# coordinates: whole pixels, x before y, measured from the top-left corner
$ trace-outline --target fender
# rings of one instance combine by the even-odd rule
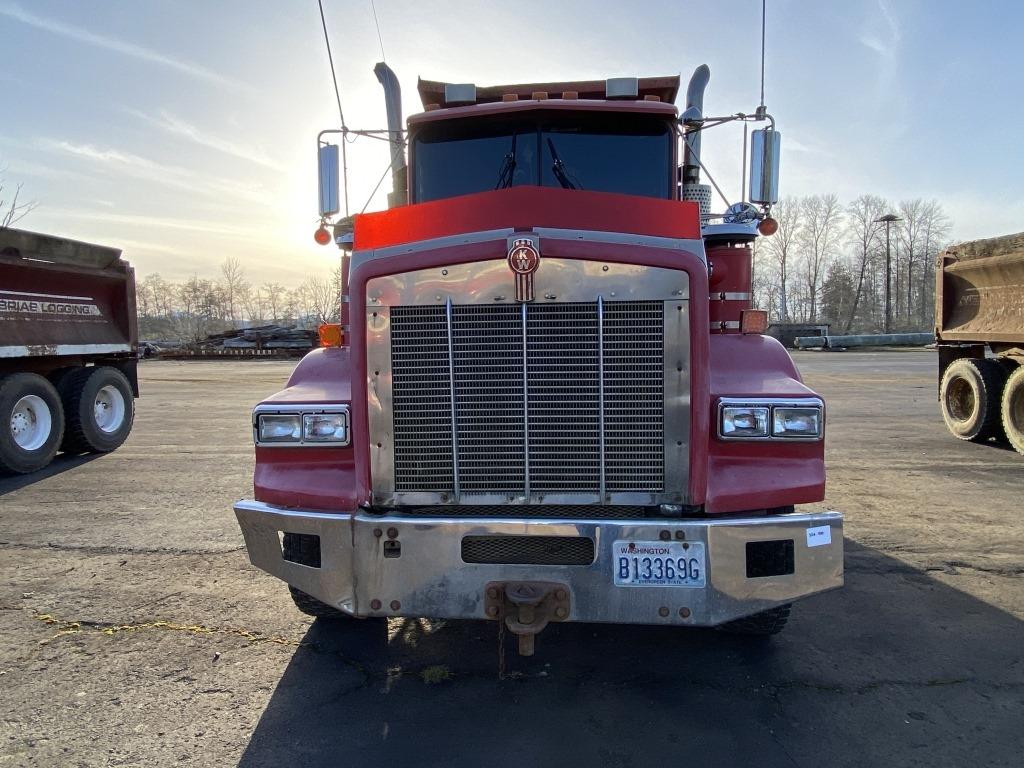
[[[824,440],[812,442],[760,441],[722,441],[717,436],[716,411],[718,399],[722,397],[821,397],[804,384],[789,353],[776,339],[760,335],[712,334],[710,340],[710,398],[707,405],[709,415],[707,490],[704,510],[710,514],[721,514],[823,501],[825,488]]]
[[[352,511],[357,508],[354,450],[351,445],[346,447],[302,448],[257,446],[255,452],[254,492],[256,500],[278,506],[335,512]],[[351,357],[349,348],[319,348],[302,358],[290,376],[284,389],[266,398],[261,404],[351,404]]]

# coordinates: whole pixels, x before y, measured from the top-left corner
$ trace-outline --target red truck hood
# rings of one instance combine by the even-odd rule
[[[671,238],[700,240],[699,204],[687,201],[673,201],[627,195],[533,186],[520,186],[492,191],[400,207],[381,212],[356,215],[354,248],[358,251],[380,248],[472,232],[503,228],[530,229],[537,227],[624,233]]]

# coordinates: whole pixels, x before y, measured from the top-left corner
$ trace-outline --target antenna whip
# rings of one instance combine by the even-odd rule
[[[347,131],[340,96],[326,22],[324,13],[322,0],[318,0],[319,11],[330,65],[332,80],[334,88],[342,131]],[[345,212],[346,218],[349,214],[349,201],[347,175],[347,160],[346,143],[344,137],[341,143]]]

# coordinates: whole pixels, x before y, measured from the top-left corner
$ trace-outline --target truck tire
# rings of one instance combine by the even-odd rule
[[[134,401],[131,386],[125,376],[115,368],[103,366],[82,368],[64,376],[60,382],[60,393],[67,421],[62,450],[68,453],[109,452],[120,446],[127,438],[133,425]]]
[[[1006,438],[1018,453],[1024,454],[1024,365],[1017,367],[1009,376],[1004,386],[1001,401],[1001,421]]]
[[[283,533],[282,550],[284,559],[292,562],[315,567],[320,567],[320,551],[318,537],[300,534]],[[327,618],[334,619],[351,618],[349,615],[309,595],[289,584],[289,591],[296,606],[301,612],[316,618]]]
[[[997,360],[962,358],[950,363],[943,375],[940,384],[940,405],[943,417],[949,431],[958,439],[983,442],[1000,434],[999,402],[1002,389],[1007,377],[1006,369]]]
[[[43,468],[51,462],[61,442],[64,430],[64,414],[59,395],[51,383],[41,376],[31,373],[16,373],[0,379],[0,471],[18,474],[27,474]]]
[[[769,636],[777,634],[783,630],[787,623],[791,612],[792,604],[785,604],[765,611],[720,625],[717,629],[730,634],[752,636]]]

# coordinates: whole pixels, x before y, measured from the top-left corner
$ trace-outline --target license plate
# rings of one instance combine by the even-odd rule
[[[613,543],[613,576],[615,586],[641,586],[704,587],[706,583],[705,570],[705,546],[703,542],[655,541],[641,541],[619,540]]]

